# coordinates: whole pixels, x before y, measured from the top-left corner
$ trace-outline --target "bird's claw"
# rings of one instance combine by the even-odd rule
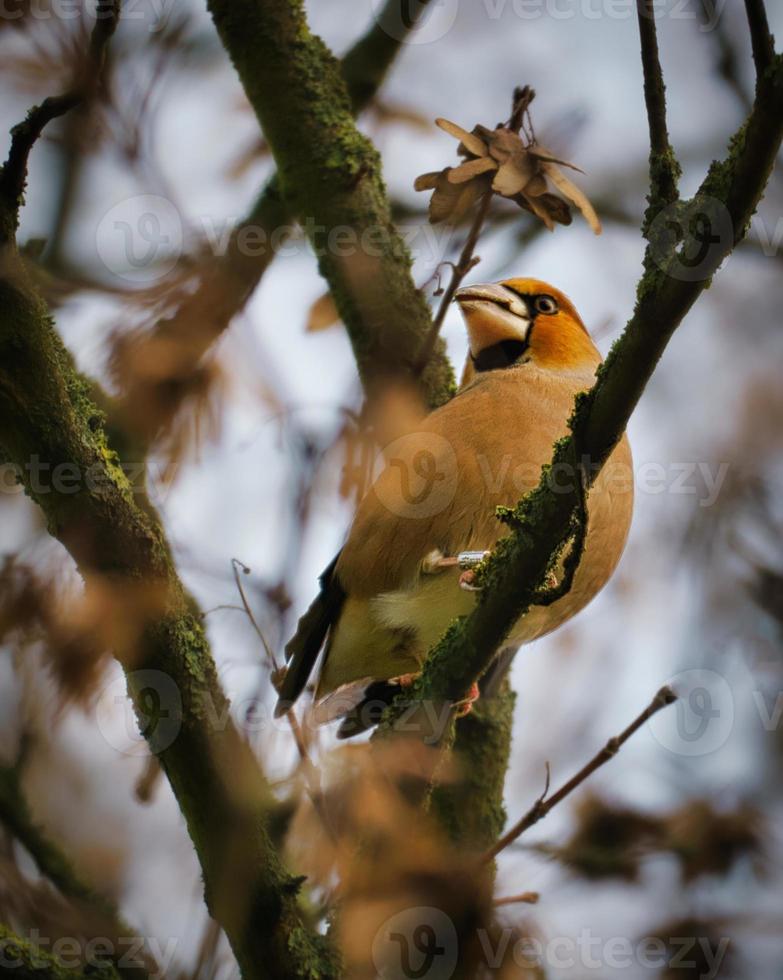
[[[420,672],[412,672],[399,675],[395,677],[389,678],[388,683],[404,687],[411,687],[420,676]]]
[[[459,580],[459,587],[465,591],[474,592],[480,591],[479,587],[473,584],[477,575],[473,569],[469,569],[461,573]]]
[[[460,701],[455,702],[452,707],[456,708],[456,718],[462,718],[469,714],[473,709],[473,705],[480,695],[478,683],[474,682],[471,686],[469,693],[465,698]]]

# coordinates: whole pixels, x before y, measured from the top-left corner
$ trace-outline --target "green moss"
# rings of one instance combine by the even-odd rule
[[[503,790],[510,752],[515,697],[506,679],[498,696],[480,699],[469,714],[457,722],[453,751],[458,777],[454,782],[440,785],[433,790],[430,802],[430,809],[455,843],[476,850],[483,850],[497,840],[505,825],[506,813],[503,801]]]
[[[20,937],[4,926],[0,924],[0,951],[2,955],[3,971],[6,976],[12,976],[18,980],[84,980],[88,977],[98,980],[120,980],[119,975],[113,965],[108,962],[95,963],[80,969],[66,967],[63,963],[44,949]]]
[[[378,151],[355,127],[353,105],[339,65],[321,40],[307,30],[300,5],[259,5],[241,10],[223,0],[211,0],[209,7],[276,157],[281,195],[290,212],[303,221],[353,347],[362,381],[369,394],[395,377],[409,377],[431,324],[429,307],[412,280],[410,256],[392,221]],[[425,373],[422,386],[430,406],[442,404],[454,389],[454,378],[441,344],[433,357],[434,366]],[[322,246],[323,231],[340,227],[353,230],[359,251],[353,262]],[[378,236],[379,248],[363,248],[364,235]]]
[[[341,962],[335,946],[325,937],[318,937],[313,941],[312,936],[301,927],[295,927],[290,930],[287,939],[287,950],[294,955],[296,961],[300,964],[300,976],[309,978],[309,980],[327,980],[331,977],[338,977],[341,973]]]

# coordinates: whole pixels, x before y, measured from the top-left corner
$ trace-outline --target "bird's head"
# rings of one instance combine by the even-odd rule
[[[470,350],[463,383],[481,373],[530,362],[545,370],[560,371],[574,371],[594,369],[600,362],[601,358],[573,304],[564,294],[546,282],[528,278],[511,278],[498,283],[473,285],[460,288],[455,295],[466,323]]]

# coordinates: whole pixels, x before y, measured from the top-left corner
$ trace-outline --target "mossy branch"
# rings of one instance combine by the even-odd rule
[[[566,465],[571,473],[584,472],[590,486],[623,433],[628,421],[673,333],[710,282],[714,273],[741,239],[762,196],[783,138],[783,58],[777,54],[759,86],[749,118],[731,140],[726,160],[712,165],[693,201],[687,203],[681,249],[662,248],[659,240],[650,240],[633,316],[602,367],[592,390],[578,397],[571,423],[571,435],[556,444],[551,466]],[[553,557],[567,541],[580,497],[579,479],[566,491],[551,484],[547,466],[538,487],[525,497],[507,518],[513,529],[486,561],[481,578],[483,587],[474,613],[455,622],[432,651],[412,696],[441,706],[464,699],[471,685],[484,673],[513,624],[535,600]],[[387,713],[384,724],[390,730],[403,713],[410,731],[410,714],[409,705],[395,704]],[[442,717],[439,711],[421,712],[420,736],[430,741],[435,735],[425,718]],[[705,250],[701,233],[705,222],[713,233]],[[716,207],[727,222],[715,228]],[[692,262],[695,253],[700,254],[698,269]]]
[[[770,32],[768,22],[764,0],[745,0],[746,11],[750,32],[753,56],[758,83],[772,64],[775,56],[774,39]]]
[[[138,933],[122,920],[115,905],[80,876],[70,860],[35,821],[21,787],[18,766],[0,766],[0,821],[15,840],[22,845],[32,858],[41,874],[49,880],[63,896],[90,913],[90,920],[100,922],[102,933],[108,938],[134,937]],[[144,962],[136,966],[116,966],[123,980],[146,980],[159,971],[158,965],[145,953]]]
[[[515,696],[506,677],[496,693],[488,695],[484,693],[471,712],[460,722],[452,750],[456,778],[453,782],[436,785],[427,804],[452,841],[461,848],[480,851],[493,845],[502,831],[507,817],[503,802],[504,783],[509,761]]]
[[[32,289],[16,251],[6,247],[0,289],[0,445],[16,466],[29,496],[44,510],[49,530],[71,553],[89,588],[93,581],[131,595],[142,585],[156,595],[154,609],[137,611],[141,636],[124,658],[129,690],[152,751],[157,754],[181,808],[202,866],[208,907],[225,930],[246,979],[267,976],[270,971],[290,977],[331,976],[334,968],[323,939],[306,927],[296,901],[297,882],[283,867],[267,831],[271,794],[247,742],[233,725],[197,609],[179,580],[167,542],[153,508],[133,490],[106,439],[103,419],[56,332],[46,307]],[[79,481],[70,481],[66,492],[30,479],[32,460],[45,464],[50,475],[60,463],[79,473]],[[159,702],[153,718],[149,717],[150,688]]]
[[[355,126],[351,99],[338,63],[321,40],[310,32],[301,0],[238,5],[227,0],[210,0],[209,5],[217,28],[257,116],[277,162],[280,192],[288,210],[303,223],[351,340],[365,390],[374,395],[390,382],[409,382],[416,366],[416,357],[431,325],[429,306],[411,278],[409,254],[392,220],[377,151]],[[441,344],[422,377],[421,389],[432,406],[447,400],[453,390],[453,376]],[[343,229],[350,238],[350,246],[337,247],[330,234]]]
[[[51,953],[20,937],[4,925],[0,924],[0,968],[5,976],[13,977],[17,980],[89,980],[122,980],[116,969],[108,960],[101,961],[100,965],[88,965],[76,968],[67,966]]]
[[[678,184],[681,170],[670,142],[667,125],[665,86],[659,56],[655,18],[654,0],[637,0],[637,13],[641,45],[641,57],[644,80],[644,93],[650,137],[650,185],[649,207],[645,220],[645,234],[649,223],[661,208],[679,199]]]

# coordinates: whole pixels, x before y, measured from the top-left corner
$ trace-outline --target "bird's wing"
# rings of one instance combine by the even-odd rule
[[[321,590],[299,621],[296,632],[284,649],[288,665],[279,689],[279,696],[275,711],[276,717],[284,714],[298,698],[307,682],[330,627],[338,618],[346,597],[345,592],[335,572],[340,553],[334,559],[320,577]]]
[[[490,380],[476,382],[424,420],[418,430],[395,441],[387,448],[385,468],[362,501],[335,570],[348,595],[367,598],[409,587],[417,579],[423,559],[434,549],[451,556],[462,550],[491,548],[505,529],[494,516],[497,505],[515,505],[524,492],[537,485],[542,465],[550,459],[553,442],[567,432],[566,421],[574,393],[569,390],[566,397],[538,386],[521,384],[517,373],[509,371]],[[552,400],[562,402],[553,412]]]

